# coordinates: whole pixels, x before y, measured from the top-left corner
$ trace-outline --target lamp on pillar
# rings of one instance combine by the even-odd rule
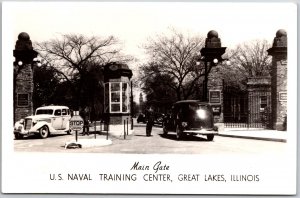
[[[13,55],[15,58],[15,62],[13,63],[14,69],[13,91],[14,93],[14,121],[18,120],[29,115],[33,114],[33,105],[32,101],[33,87],[33,68],[32,68],[34,61],[38,54],[34,49],[33,51],[32,43],[28,34],[23,32],[18,35],[18,40],[16,41],[15,50],[13,50]]]
[[[207,37],[205,43],[205,47],[201,49],[200,54],[201,52],[201,61],[204,61],[205,65],[204,77],[203,84],[203,90],[202,101],[208,101],[208,93],[207,89],[208,79],[208,75],[210,72],[212,67],[223,61],[228,59],[223,59],[222,56],[225,53],[226,47],[221,47],[221,41],[219,37],[218,38],[218,33],[214,30],[212,30],[208,32]],[[197,63],[198,66],[201,63]]]

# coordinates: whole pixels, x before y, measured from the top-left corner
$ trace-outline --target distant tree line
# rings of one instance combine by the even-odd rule
[[[81,35],[71,34],[67,34],[51,40],[35,44],[35,47],[42,59],[42,67],[35,67],[34,78],[34,92],[33,99],[35,108],[42,105],[57,104],[66,105],[75,110],[85,109],[87,106],[93,119],[99,119],[103,111],[104,85],[103,69],[105,65],[114,62],[126,63],[133,59],[129,56],[123,55],[121,51],[120,43],[115,37],[111,36],[104,38],[92,36],[93,37],[88,37]]]
[[[146,105],[157,104],[157,106],[169,106],[176,101],[186,99],[196,99],[198,100],[202,98],[202,89],[204,77],[204,62],[199,62],[200,56],[200,51],[204,46],[204,37],[200,36],[192,36],[177,31],[173,29],[169,35],[160,34],[150,38],[146,44],[144,44],[144,48],[149,58],[148,61],[140,65],[140,74],[139,78],[141,82],[143,91],[146,95]],[[244,92],[246,89],[247,77],[266,76],[270,75],[270,68],[271,60],[267,53],[267,49],[271,47],[266,40],[257,40],[250,42],[241,44],[233,49],[227,49],[225,55],[231,63],[230,65],[222,65],[219,63],[218,69],[211,71],[217,73],[218,78],[222,78],[226,85]]]
[[[88,107],[92,118],[97,119],[101,118],[103,110],[104,89],[103,80],[104,82],[103,70],[104,66],[112,62],[129,63],[133,60],[133,57],[122,54],[122,46],[119,40],[113,36],[103,37],[99,37],[93,36],[89,37],[75,34],[64,34],[56,38],[40,43],[35,43],[35,47],[42,59],[42,67],[35,67],[34,74],[34,93],[33,98],[34,104],[34,108],[44,105],[57,104],[69,106],[71,109],[78,110]],[[139,75],[134,81],[135,87],[140,87],[145,96],[145,102],[140,95],[141,106],[137,108],[137,104],[133,104],[134,112],[143,111],[148,105],[156,105],[162,111],[166,111],[175,101],[186,99],[198,99],[202,98],[202,86],[204,75],[204,62],[199,63],[200,55],[200,51],[204,46],[205,37],[199,35],[195,36],[172,29],[170,34],[158,34],[150,38],[143,46],[148,58],[139,65]],[[218,66],[218,70],[214,70],[227,84],[237,89],[246,90],[247,77],[264,76],[269,75],[271,62],[266,50],[271,46],[264,40],[258,40],[252,42],[240,44],[235,49],[226,49],[226,54],[231,63],[229,66]]]

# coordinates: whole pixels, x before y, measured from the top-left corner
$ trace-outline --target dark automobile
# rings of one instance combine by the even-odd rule
[[[155,113],[155,116],[154,125],[160,126],[160,128],[163,124],[163,120],[165,115],[161,113]]]
[[[137,119],[137,123],[143,122],[141,123],[146,123],[146,119],[145,115],[141,113],[141,115],[140,113]]]
[[[208,141],[212,141],[214,139],[214,135],[218,133],[217,129],[214,125],[214,121],[213,114],[211,106],[207,103],[202,102],[195,100],[182,100],[184,101],[179,101],[175,103],[172,107],[172,111],[169,115],[165,116],[163,124],[163,132],[165,136],[170,132],[176,132],[176,139],[181,139],[185,134],[195,135],[197,134],[206,135]]]

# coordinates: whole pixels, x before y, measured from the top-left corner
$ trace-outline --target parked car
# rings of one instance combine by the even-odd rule
[[[214,119],[212,110],[211,106],[207,103],[202,102],[194,100],[182,100],[184,101],[179,101],[175,103],[172,107],[171,113],[165,116],[163,123],[163,132],[165,136],[170,132],[176,132],[176,137],[179,141],[185,134],[195,135],[197,134],[206,135],[208,141],[212,141],[214,139],[214,135],[218,133],[217,127],[214,126]]]
[[[141,123],[139,122],[143,123],[146,123],[146,118],[144,114],[143,113],[139,114],[139,115],[137,119],[137,123]]]
[[[38,134],[42,138],[47,138],[49,135],[49,133],[61,132],[65,132],[69,134],[72,132],[69,128],[69,122],[71,115],[69,108],[65,106],[46,106],[42,107],[36,108],[35,115],[26,117],[26,118],[19,121],[15,123],[14,128],[14,133],[16,140],[32,134]]]
[[[155,116],[154,125],[161,126],[163,126],[163,120],[165,115],[161,113],[155,113]]]

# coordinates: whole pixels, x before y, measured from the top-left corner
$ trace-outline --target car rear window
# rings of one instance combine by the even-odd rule
[[[210,107],[206,105],[195,103],[189,103],[187,104],[181,105],[180,110],[179,108],[179,112],[185,116],[193,115],[197,110],[201,109],[210,111]]]
[[[67,109],[62,109],[62,115],[68,115]]]
[[[58,109],[56,111],[55,109],[54,115],[57,116],[61,116],[61,111],[62,110]]]
[[[210,107],[206,105],[194,103],[195,104],[189,104],[189,108],[193,109],[194,110],[202,109],[205,110],[210,110]]]

